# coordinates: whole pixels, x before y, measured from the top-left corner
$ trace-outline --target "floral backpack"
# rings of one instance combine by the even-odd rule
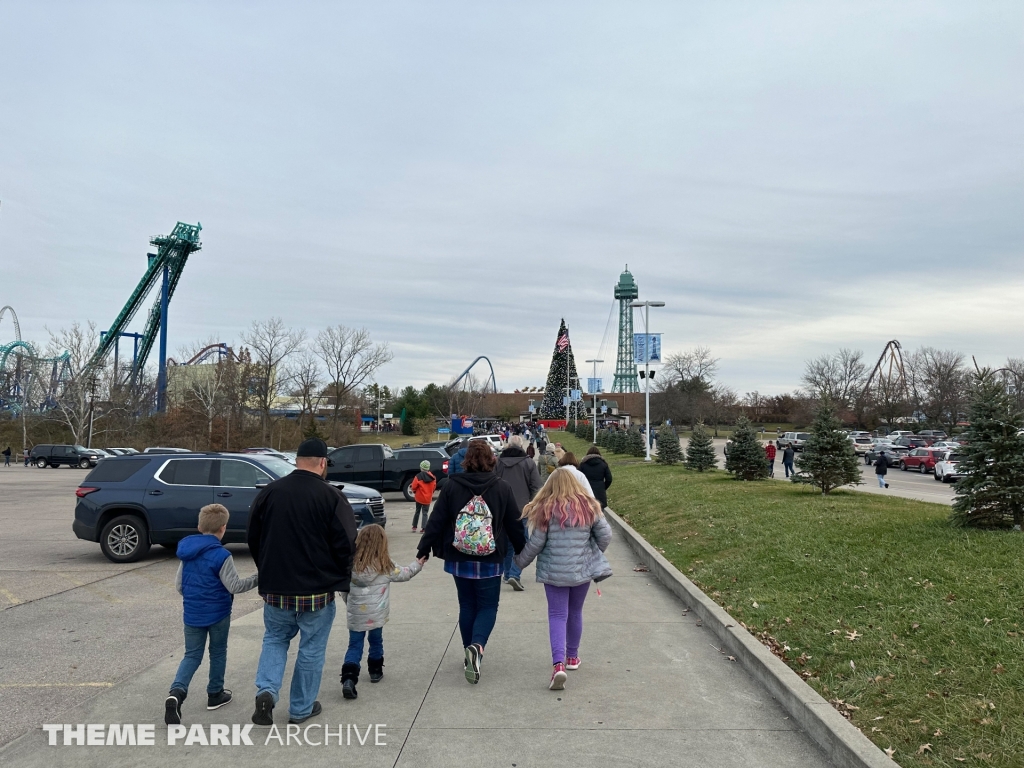
[[[485,556],[494,553],[496,549],[496,545],[493,529],[493,520],[491,512],[482,496],[476,495],[461,509],[456,518],[453,546],[462,553],[475,556]]]

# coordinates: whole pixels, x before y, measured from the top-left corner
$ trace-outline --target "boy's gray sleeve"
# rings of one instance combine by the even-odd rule
[[[230,593],[235,594],[251,590],[258,585],[258,573],[244,579],[240,578],[233,561],[233,557],[228,557],[224,562],[219,572],[219,577],[221,582]]]
[[[176,575],[175,584],[176,590],[179,594],[183,594],[182,585],[183,563],[182,561],[179,561],[179,566],[177,570]]]

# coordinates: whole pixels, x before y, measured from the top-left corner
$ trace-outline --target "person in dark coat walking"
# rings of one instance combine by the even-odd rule
[[[449,462],[449,475],[457,474],[463,472],[463,463],[467,454],[470,441],[467,439],[462,442],[462,444],[460,448],[451,458]]]
[[[785,471],[785,477],[788,478],[795,473],[794,467],[795,451],[792,444],[788,444],[784,450],[782,459]]]
[[[886,480],[888,461],[884,451],[879,451],[878,456],[875,462],[875,472],[880,488],[888,488],[889,486]]]
[[[483,441],[473,441],[467,452],[462,473],[450,476],[440,493],[418,547],[418,557],[425,557],[432,553],[445,561],[444,571],[453,576],[458,594],[460,632],[465,651],[465,675],[468,682],[475,684],[479,682],[481,660],[490,634],[495,624],[500,595],[501,575],[506,552],[511,547],[517,554],[526,546],[520,512],[511,485],[494,474],[496,460],[490,447]],[[455,545],[456,522],[462,510],[479,496],[491,514],[495,550],[488,555],[472,555],[459,550]]]
[[[543,485],[537,465],[531,457],[523,450],[524,438],[517,435],[510,438],[509,445],[501,454],[495,466],[495,474],[509,483],[512,488],[517,504],[521,510],[530,502]],[[522,571],[514,562],[512,550],[508,548],[503,566],[503,581],[509,584],[516,591],[523,591],[524,587],[521,580]],[[521,520],[525,540],[526,534],[526,521]]]
[[[313,437],[298,446],[295,471],[268,484],[252,503],[246,539],[259,576],[259,593],[264,601],[264,637],[256,673],[256,708],[251,720],[258,725],[272,725],[274,708],[283,678],[291,639],[300,634],[298,650],[290,688],[289,705],[290,723],[299,724],[321,713],[321,704],[315,700],[320,688],[326,650],[336,610],[335,593],[349,591],[353,556],[355,551],[356,525],[353,510],[342,492],[325,481],[328,463],[326,443]]]
[[[9,446],[1,453],[4,457],[4,467],[10,466],[10,458],[12,454],[10,446]]]
[[[602,456],[597,446],[591,446],[586,455],[579,465],[579,469],[586,477],[593,491],[594,496],[603,508],[608,507],[606,490],[612,483],[613,478],[609,466]]]

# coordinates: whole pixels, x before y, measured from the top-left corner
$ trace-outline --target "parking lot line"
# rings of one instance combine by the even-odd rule
[[[0,587],[0,594],[6,599],[13,605],[18,605],[23,602],[6,589]]]

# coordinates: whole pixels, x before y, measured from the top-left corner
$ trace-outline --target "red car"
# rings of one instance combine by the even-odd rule
[[[904,471],[915,470],[923,474],[934,472],[935,463],[941,461],[946,449],[916,448],[900,460],[899,464],[899,468]]]

